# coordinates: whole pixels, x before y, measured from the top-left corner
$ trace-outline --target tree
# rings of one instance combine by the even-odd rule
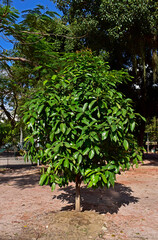
[[[1,50],[0,53],[0,68],[1,72],[0,77],[0,108],[5,115],[7,120],[10,122],[13,132],[16,127],[18,131],[20,120],[20,105],[38,83],[43,80],[43,76],[52,75],[56,69],[56,64],[58,60],[58,55],[57,51],[63,51],[63,46],[64,36],[68,31],[62,22],[56,18],[56,13],[50,11],[39,5],[34,9],[25,11],[22,22],[17,22],[18,20],[19,14],[17,10],[10,6],[10,1],[6,1],[6,4],[0,4],[0,30],[1,36],[13,44],[14,49],[8,51],[0,45]]]
[[[43,83],[43,87],[33,93],[24,106],[24,120],[30,131],[30,135],[26,138],[30,145],[27,157],[35,161],[39,160],[46,165],[46,170],[44,170],[40,180],[40,185],[49,184],[54,191],[56,183],[61,187],[66,185],[70,182],[76,182],[76,210],[80,212],[80,186],[82,181],[90,187],[94,188],[108,186],[106,187],[114,186],[115,180],[115,175],[119,173],[121,169],[129,169],[131,160],[135,164],[141,159],[141,155],[133,134],[136,123],[136,115],[131,105],[131,100],[124,97],[121,93],[116,90],[116,85],[129,79],[128,73],[124,71],[110,71],[108,66],[101,58],[93,56],[91,52],[82,51],[75,54],[64,55],[61,62],[59,71],[50,78],[46,79]]]
[[[68,1],[58,0],[54,0],[57,4],[58,8],[63,12],[63,18],[70,24],[75,26],[76,31],[80,31],[86,36],[75,44],[76,49],[80,47],[81,43],[83,47],[88,47],[99,54],[102,50],[110,53],[109,63],[112,69],[121,69],[122,67],[130,69],[130,74],[134,77],[132,82],[127,85],[122,85],[122,91],[135,102],[136,110],[144,116],[149,119],[157,115],[158,109],[158,89],[157,82],[158,66],[157,49],[158,43],[157,39],[158,27],[157,23],[158,21],[158,2],[151,0],[135,0],[131,1],[127,0],[95,0],[81,1],[83,0],[76,1],[72,0]],[[145,124],[143,120],[140,124],[138,135],[140,145],[144,144],[143,143]]]
[[[5,123],[0,121],[0,137],[1,135],[0,142],[0,146],[4,145],[6,143],[10,142],[10,134],[7,134],[11,132],[11,127],[9,123]]]
[[[58,14],[49,10],[43,6],[39,5],[34,10],[27,10],[23,12],[23,21],[17,22],[19,15],[18,11],[10,6],[8,0],[6,4],[0,4],[0,9],[1,23],[0,27],[1,37],[4,37],[14,45],[14,49],[8,51],[1,46],[2,50],[0,53],[0,68],[3,74],[0,77],[0,106],[11,123],[13,128],[16,126],[15,118],[19,111],[19,106],[22,98],[27,97],[27,93],[38,84],[38,82],[43,80],[46,75],[52,75],[57,68],[57,64],[59,56],[58,52],[68,51],[74,47],[67,43],[68,39],[74,38],[71,28],[58,18],[57,19]],[[7,105],[11,105],[13,114],[11,115],[7,109]]]

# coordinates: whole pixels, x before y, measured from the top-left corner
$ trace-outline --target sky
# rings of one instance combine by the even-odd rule
[[[60,11],[56,8],[54,3],[52,2],[54,1],[46,0],[27,0],[23,1],[19,0],[13,0],[13,2],[12,6],[16,7],[15,8],[19,10],[19,12],[24,11],[22,10],[33,9],[35,7],[37,7],[35,6],[39,4],[41,5],[48,6],[50,10],[60,13],[58,12]]]
[[[20,13],[25,10],[31,9],[35,8],[38,4],[41,5],[47,6],[49,9],[50,10],[59,13],[57,14],[61,14],[62,13],[58,10],[53,2],[54,1],[46,0],[23,0],[25,1],[17,0],[12,0],[12,7],[16,8]],[[12,48],[12,44],[6,41],[2,38],[0,36],[0,45],[5,49],[10,49]],[[2,50],[1,48],[0,50]],[[21,21],[21,18],[20,19]]]

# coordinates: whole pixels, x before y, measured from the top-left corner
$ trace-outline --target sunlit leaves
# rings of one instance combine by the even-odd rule
[[[40,182],[41,185],[49,183],[54,190],[56,184],[63,186],[71,181],[76,181],[76,176],[78,176],[90,187],[106,187],[114,186],[115,180],[115,175],[120,172],[120,167],[124,170],[129,168],[130,156],[136,161],[138,157],[133,155],[137,150],[137,146],[132,133],[135,127],[135,121],[136,117],[131,106],[130,100],[125,98],[117,91],[116,86],[121,81],[122,71],[116,73],[104,69],[108,69],[104,62],[90,53],[81,52],[77,54],[69,54],[64,56],[62,60],[63,68],[50,80],[43,86],[43,90],[39,90],[33,95],[29,101],[30,109],[26,111],[24,119],[26,123],[31,125],[32,133],[28,140],[30,146],[29,153],[33,158],[33,160],[38,159],[44,164],[48,166],[47,171],[43,173]],[[63,88],[63,81],[68,85]],[[109,81],[114,83],[110,85]]]
[[[123,141],[123,145],[126,151],[127,149],[128,151],[129,145],[129,144],[127,140],[126,139]]]
[[[92,149],[89,153],[89,159],[92,159],[94,157],[95,153],[96,152]]]

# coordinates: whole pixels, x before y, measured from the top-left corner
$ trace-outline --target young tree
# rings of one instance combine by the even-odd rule
[[[108,186],[106,187],[114,186],[115,180],[115,175],[119,173],[121,169],[129,169],[131,160],[137,165],[137,160],[141,160],[141,154],[132,133],[135,127],[136,121],[136,116],[131,105],[131,100],[124,97],[121,93],[116,90],[116,85],[130,78],[126,71],[110,71],[108,65],[104,63],[101,58],[95,57],[88,51],[64,56],[62,60],[60,70],[50,79],[46,79],[43,84],[43,88],[41,88],[30,97],[24,106],[24,120],[30,130],[30,135],[26,138],[30,146],[27,156],[34,161],[40,160],[48,168],[43,173],[40,180],[40,185],[49,184],[54,191],[56,183],[61,187],[66,185],[70,182],[76,182],[76,210],[80,212],[80,186],[82,181],[90,187],[94,188]]]

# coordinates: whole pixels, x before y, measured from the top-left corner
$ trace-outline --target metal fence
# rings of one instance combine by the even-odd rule
[[[14,166],[18,166],[18,165],[20,166],[25,165],[23,166],[28,165],[32,165],[31,161],[24,161],[24,158],[21,156],[15,156],[11,154],[0,154],[0,167],[5,167]]]

